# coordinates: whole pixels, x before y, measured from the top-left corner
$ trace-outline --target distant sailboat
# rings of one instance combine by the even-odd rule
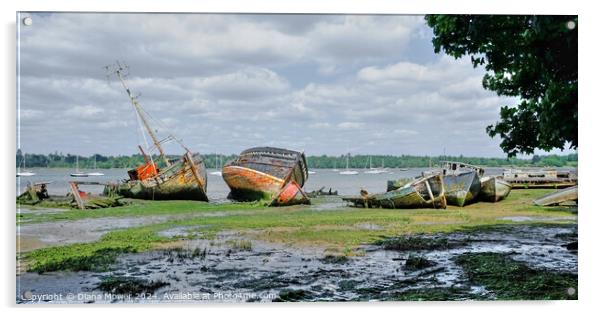
[[[369,162],[369,170],[368,170],[363,173],[370,174],[379,174],[387,172],[383,169],[385,168],[380,169],[378,168],[372,168],[371,161],[371,157],[370,155]],[[384,159],[383,161],[383,166],[384,168]]]
[[[104,176],[104,173],[98,172],[99,171],[95,171],[93,172],[87,173],[87,175],[92,176]],[[94,155],[94,170],[97,170],[97,166],[96,155]]]
[[[222,176],[221,168],[221,164],[222,163],[218,162],[218,154],[216,153],[215,157],[215,161],[216,171],[211,172],[208,174],[218,176]],[[221,156],[220,159],[221,161]]]
[[[84,173],[79,170],[79,162],[78,157],[80,157],[76,155],[76,168],[75,173],[71,173],[71,177],[88,177],[88,174]]]
[[[350,154],[348,154],[346,160],[346,167],[345,171],[338,172],[340,173],[338,174],[345,175],[357,175],[358,173],[358,171],[353,170],[349,170],[349,158]]]
[[[25,154],[23,154],[23,158],[22,162],[23,166],[23,169],[18,168],[16,175],[18,177],[26,177],[35,175],[35,173],[31,171],[25,169],[26,167]]]
[[[339,172],[339,169],[337,168],[337,164],[335,159],[334,164],[334,169],[331,170],[334,172]]]

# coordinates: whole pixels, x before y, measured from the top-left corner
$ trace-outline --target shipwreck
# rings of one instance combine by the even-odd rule
[[[484,169],[480,167],[459,162],[447,161],[441,161],[441,169],[437,169],[423,172],[423,175],[442,174],[446,199],[448,204],[462,207],[463,206],[475,201],[481,189],[481,183],[480,178],[484,173]]]
[[[147,145],[146,152],[142,146],[138,146],[144,158],[144,163],[128,172],[129,178],[121,183],[109,184],[106,189],[128,198],[159,200],[191,200],[208,201],[207,193],[207,174],[203,159],[199,154],[194,154],[171,134],[166,138],[160,141],[149,123],[149,115],[143,109],[129,88],[124,78],[126,68],[118,63],[114,68],[106,67],[111,73],[116,74],[126,92],[137,115],[140,127],[144,137],[144,130],[149,135],[152,141],[152,146]],[[166,156],[161,144],[174,139],[184,150],[184,154],[179,159],[171,160]],[[159,153],[155,159],[152,155],[147,153],[155,150]]]
[[[356,207],[373,208],[393,208],[397,209],[416,208],[426,208],[445,209],[447,205],[444,186],[443,177],[441,173],[437,173],[416,179],[398,188],[384,193],[370,194],[366,191],[362,191],[360,196],[342,198],[344,200]]]
[[[481,183],[481,189],[478,196],[480,201],[493,202],[497,202],[502,200],[506,198],[509,194],[513,186],[499,177],[493,176],[487,176],[480,179]]]
[[[238,157],[224,165],[222,171],[223,178],[231,190],[228,198],[239,201],[246,201],[267,200],[273,206],[281,206],[299,204],[309,204],[310,200],[302,189],[308,178],[308,171],[305,153],[280,148],[266,147],[257,147],[243,151]]]

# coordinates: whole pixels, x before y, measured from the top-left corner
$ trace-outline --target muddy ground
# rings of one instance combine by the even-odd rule
[[[329,255],[322,249],[298,248],[252,240],[235,232],[222,232],[208,241],[201,235],[196,239],[185,239],[161,249],[145,253],[121,255],[108,272],[73,272],[25,273],[17,277],[17,303],[86,303],[161,302],[178,303],[203,302],[333,301],[368,301],[395,300],[404,293],[418,289],[454,289],[454,299],[496,299],[496,294],[483,286],[469,281],[465,272],[454,260],[461,254],[486,252],[501,253],[532,268],[561,273],[577,274],[577,254],[576,249],[577,225],[525,225],[526,218],[516,218],[517,224],[468,232],[440,233],[420,237],[435,243],[443,239],[446,245],[427,247],[422,250],[387,250],[385,244],[363,245],[354,250],[354,256]],[[166,236],[186,236],[186,229],[175,227],[160,233]],[[127,223],[131,223],[131,219],[120,219]],[[108,219],[98,219],[100,224]],[[102,232],[104,225],[97,229]]]

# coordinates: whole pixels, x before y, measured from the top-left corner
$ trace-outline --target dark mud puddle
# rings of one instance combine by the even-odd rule
[[[69,303],[150,302],[262,302],[278,300],[291,301],[352,301],[389,300],[408,290],[431,288],[462,288],[486,298],[490,295],[485,288],[468,285],[462,270],[454,262],[454,257],[464,253],[494,252],[503,253],[534,268],[543,268],[560,272],[577,273],[577,252],[567,250],[566,244],[576,240],[576,225],[551,227],[517,225],[469,233],[437,234],[428,238],[446,238],[450,246],[446,249],[410,251],[386,250],[381,246],[367,245],[356,249],[360,256],[350,257],[326,256],[322,250],[300,249],[248,240],[234,233],[219,234],[215,240],[188,240],[179,248],[122,256],[111,272],[96,273],[92,272],[62,272],[43,274],[27,273],[17,277],[17,303],[38,302]],[[108,278],[153,282],[160,285],[147,293],[99,290],[100,285]],[[418,257],[429,264],[410,266],[408,259],[414,263]]]

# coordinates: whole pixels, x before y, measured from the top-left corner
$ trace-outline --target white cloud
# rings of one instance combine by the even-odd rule
[[[264,68],[247,68],[237,72],[204,78],[196,78],[192,80],[193,87],[222,99],[244,99],[256,97],[263,97],[267,94],[271,95],[285,92],[289,87],[288,81],[272,71]]]
[[[104,110],[98,107],[91,105],[84,105],[82,106],[75,106],[65,112],[66,115],[78,118],[90,118],[99,117],[97,116],[104,112]]]
[[[103,66],[117,59],[125,61],[130,67],[129,85],[147,112],[160,121],[194,150],[235,153],[254,145],[275,145],[305,149],[310,154],[335,154],[347,151],[383,153],[439,153],[441,147],[454,145],[470,154],[483,151],[497,154],[483,128],[497,119],[500,106],[508,101],[482,89],[480,81],[484,72],[473,68],[468,60],[435,55],[430,47],[429,30],[420,16],[379,16],[351,15],[311,16],[184,14],[64,14],[34,15],[34,27],[22,29],[21,38],[21,108],[22,144],[31,146],[28,152],[105,150],[109,153],[130,153],[136,151],[137,127],[135,115],[126,93],[115,78],[106,79]],[[74,134],[96,140],[98,147],[79,146],[72,138]],[[49,131],[52,141],[40,142],[36,133],[40,129]],[[454,143],[457,139],[467,140],[461,146]],[[420,57],[415,47],[425,47]]]
[[[339,129],[348,130],[356,129],[360,129],[365,126],[365,123],[359,122],[344,122],[337,124],[337,126]]]

